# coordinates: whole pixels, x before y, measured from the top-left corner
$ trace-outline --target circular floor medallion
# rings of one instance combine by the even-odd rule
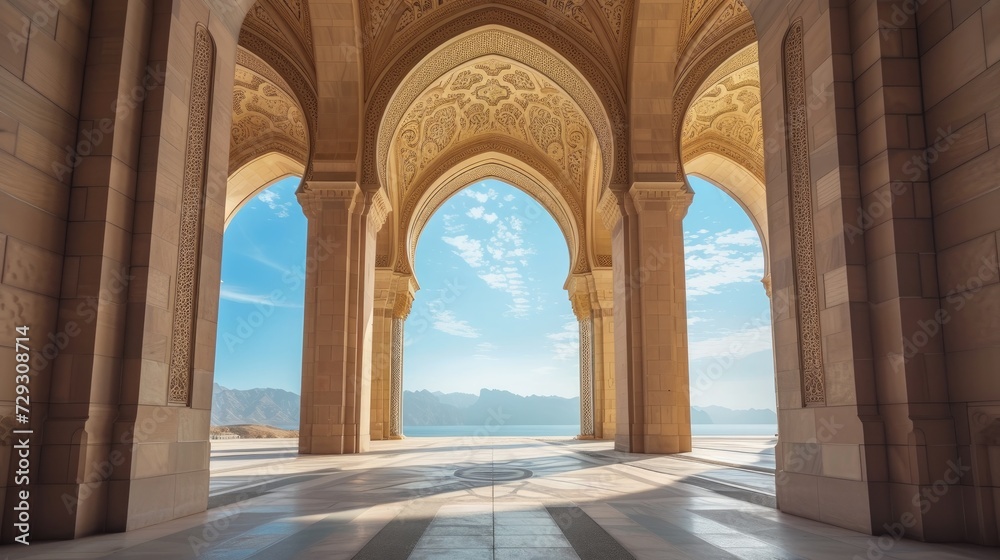
[[[464,479],[478,481],[505,482],[520,480],[528,478],[533,475],[532,471],[523,468],[478,466],[460,469],[455,472],[453,476]]]

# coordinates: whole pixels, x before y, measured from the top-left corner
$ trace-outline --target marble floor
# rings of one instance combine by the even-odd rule
[[[696,451],[683,457],[630,455],[614,452],[610,443],[559,438],[414,438],[373,444],[371,453],[352,456],[296,456],[293,440],[233,440],[213,442],[210,509],[203,513],[127,533],[96,536],[72,541],[1,547],[0,554],[9,559],[87,559],[91,558],[240,560],[253,559],[552,559],[609,560],[617,558],[658,559],[961,559],[998,558],[998,550],[967,545],[931,545],[886,537],[877,538],[780,513],[773,508],[773,440],[766,438],[698,438]]]

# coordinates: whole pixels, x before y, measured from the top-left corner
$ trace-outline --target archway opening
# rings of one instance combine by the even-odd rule
[[[698,452],[708,449],[748,455],[734,460],[773,468],[777,428],[775,381],[770,304],[764,279],[766,265],[765,248],[758,228],[745,208],[724,189],[696,176],[688,176],[696,195],[685,219],[685,265],[686,269],[692,432]]]
[[[293,176],[277,181],[249,196],[229,220],[223,238],[222,262],[211,423],[213,440],[240,437],[296,437],[299,427],[302,351],[302,335],[307,222],[294,196],[300,178]]]
[[[415,257],[415,274],[420,287],[405,325],[403,373],[403,431],[406,436],[575,435],[580,433],[579,327],[563,287],[570,268],[570,253],[565,234],[547,210],[527,193],[496,179],[484,179],[457,192],[438,207],[419,233]]]

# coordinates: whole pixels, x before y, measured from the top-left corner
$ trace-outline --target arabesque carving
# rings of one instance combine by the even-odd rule
[[[808,407],[825,405],[825,379],[820,318],[820,300],[813,219],[813,198],[811,174],[803,43],[803,27],[801,20],[794,23],[785,37],[784,46],[785,100],[789,181],[795,297],[797,315],[804,402]]]
[[[759,65],[756,61],[757,45],[752,45],[725,63],[709,77],[705,87],[689,108],[684,120],[681,133],[681,148],[683,161],[690,161],[704,153],[716,153],[724,156],[747,169],[763,183],[764,179],[764,158],[762,112],[760,94]]]
[[[489,134],[500,134],[531,146],[546,156],[550,161],[575,187],[574,197],[581,199],[588,180],[588,155],[594,148],[595,139],[589,123],[569,96],[546,78],[526,66],[497,59],[488,59],[457,70],[426,90],[412,105],[403,118],[393,143],[394,168],[398,174],[395,183],[399,185],[404,197],[419,175],[432,166],[437,158],[451,149],[480,139]]]
[[[308,157],[308,127],[301,109],[289,91],[287,84],[276,75],[270,76],[270,80],[246,67],[238,65],[236,69],[233,96],[233,116],[230,143],[230,172],[234,172],[247,162],[265,153],[275,151],[287,154],[304,164]]]

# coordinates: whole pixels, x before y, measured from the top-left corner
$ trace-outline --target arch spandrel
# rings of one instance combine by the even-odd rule
[[[600,185],[608,185],[615,168],[615,132],[602,99],[575,67],[551,50],[516,32],[495,26],[490,26],[464,35],[434,51],[403,80],[385,109],[379,128],[376,152],[378,182],[384,185],[393,185],[387,174],[390,147],[409,113],[420,100],[449,76],[454,76],[464,69],[474,71],[485,78],[483,85],[496,78],[499,87],[510,87],[512,95],[519,94],[513,84],[504,82],[502,75],[512,74],[514,66],[548,82],[554,92],[574,105],[573,110],[583,115],[599,147],[602,164]],[[474,66],[488,59],[511,65],[511,69],[492,76]],[[483,87],[477,83],[470,87]]]
[[[432,215],[450,198],[465,188],[487,179],[497,179],[518,188],[536,200],[554,219],[565,237],[570,257],[570,275],[575,274],[580,267],[581,260],[586,261],[584,236],[581,226],[562,193],[540,172],[518,159],[502,153],[489,153],[454,166],[423,187],[420,195],[411,208],[404,208],[402,218],[402,256],[397,259],[396,272],[412,275],[416,245],[423,230]]]
[[[710,74],[688,109],[683,121],[681,132],[681,144],[682,160],[686,162],[704,153],[718,153],[742,165],[764,183],[764,155],[760,76],[756,44],[752,44],[735,54]]]
[[[509,142],[524,145],[524,152],[536,152],[538,157],[546,159],[559,176],[552,179],[568,184],[578,202],[584,197],[592,170],[590,161],[598,151],[595,132],[580,108],[568,94],[534,69],[502,57],[488,56],[470,62],[455,69],[428,88],[416,98],[402,118],[390,145],[388,173],[403,199],[426,171],[435,167],[436,161],[445,154],[477,142],[489,143],[499,137],[506,137]]]
[[[414,49],[403,54],[384,74],[369,98],[362,164],[362,183],[392,185],[386,179],[387,153],[391,139],[400,121],[416,96],[443,75],[462,64],[481,57],[499,54],[534,69],[547,77],[573,98],[593,127],[604,163],[602,170],[602,185],[610,184],[612,176],[624,182],[628,174],[627,136],[628,132],[626,113],[618,86],[570,43],[557,50],[545,42],[533,39],[531,33],[524,33],[491,22],[498,19],[544,35],[544,25],[532,20],[519,20],[517,15],[494,7],[476,13],[482,17],[472,20],[462,19],[453,26],[436,30],[433,35],[440,36],[441,42],[423,42]],[[546,36],[547,40],[558,42],[565,39],[558,36]],[[563,58],[564,51],[569,51],[571,59]],[[482,26],[474,26],[480,19],[484,22]]]

